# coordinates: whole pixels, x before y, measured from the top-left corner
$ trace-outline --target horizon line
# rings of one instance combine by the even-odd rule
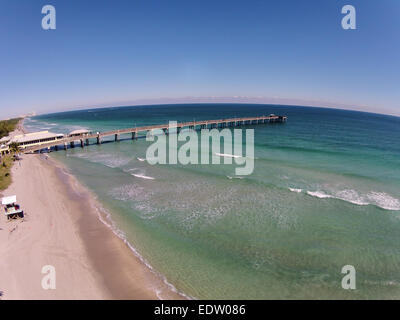
[[[189,104],[240,104],[267,105],[302,107],[308,107],[334,109],[352,111],[391,116],[400,117],[400,114],[394,114],[389,111],[384,111],[380,112],[369,106],[355,105],[324,101],[301,99],[270,97],[254,97],[244,96],[222,97],[211,96],[209,97],[188,97],[172,98],[171,97],[157,98],[148,98],[124,101],[118,101],[102,103],[87,104],[79,106],[64,107],[56,111],[49,110],[36,112],[36,111],[27,112],[27,113],[13,117],[13,116],[6,118],[9,119],[19,117],[26,118],[26,117],[77,111],[108,108],[117,108],[141,106],[167,105],[170,104],[182,105]]]
[[[167,105],[172,104],[176,105],[195,104],[242,104],[265,105],[303,107],[320,108],[344,110],[391,116],[400,117],[400,114],[395,114],[387,112],[378,112],[374,110],[367,110],[372,107],[366,106],[345,104],[314,100],[307,100],[284,98],[267,98],[272,101],[258,101],[266,99],[266,97],[257,97],[235,96],[233,97],[193,97],[171,98],[145,99],[141,99],[130,101],[123,101],[111,103],[100,103],[91,105],[87,105],[68,107],[58,111],[45,111],[36,113],[35,116],[50,114],[98,109],[113,108],[120,108],[140,106],[144,106]]]

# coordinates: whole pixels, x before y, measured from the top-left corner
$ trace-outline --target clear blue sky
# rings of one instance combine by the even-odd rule
[[[358,106],[370,111],[400,115],[400,0],[302,0],[245,0],[181,0],[74,1],[70,0],[0,0],[0,118],[32,111],[42,112],[63,110],[75,107],[124,104],[141,99],[156,100],[160,98],[249,96],[275,97],[303,101],[311,100]],[[41,9],[44,4],[54,5],[57,13],[57,30],[45,31],[41,29]],[[342,30],[341,25],[341,7],[350,3],[357,9],[357,30]]]

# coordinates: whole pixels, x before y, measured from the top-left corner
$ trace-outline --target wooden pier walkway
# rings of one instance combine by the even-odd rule
[[[154,125],[115,130],[104,132],[100,132],[85,134],[78,136],[68,137],[68,136],[49,143],[27,147],[21,151],[25,153],[38,151],[55,147],[55,150],[59,150],[60,145],[66,150],[69,146],[74,147],[77,140],[82,148],[83,147],[90,144],[90,139],[96,139],[96,144],[101,144],[102,138],[106,137],[113,136],[115,141],[118,141],[121,134],[131,134],[131,139],[137,139],[140,133],[146,132],[157,129],[167,132],[171,128],[175,128],[178,132],[183,128],[190,128],[195,130],[200,129],[206,129],[232,127],[247,125],[251,125],[271,123],[279,123],[286,122],[287,118],[286,116],[268,115],[270,116],[264,116],[240,118],[235,118],[212,120],[205,120],[177,123],[176,126],[170,126],[170,124]]]

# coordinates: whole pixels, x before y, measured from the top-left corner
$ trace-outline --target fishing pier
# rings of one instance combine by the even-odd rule
[[[74,148],[77,142],[82,148],[89,145],[91,141],[95,144],[101,144],[104,137],[114,137],[113,141],[119,141],[121,135],[130,135],[131,139],[133,140],[138,138],[141,133],[144,137],[148,132],[154,130],[162,130],[167,134],[169,129],[173,129],[177,132],[185,128],[195,130],[232,127],[251,125],[275,123],[282,123],[288,121],[286,116],[269,115],[269,116],[248,117],[242,118],[235,118],[212,120],[203,120],[177,123],[171,126],[169,123],[160,125],[153,125],[115,130],[104,132],[90,132],[60,137],[56,137],[54,141],[24,147],[20,150],[25,153],[39,151],[53,148],[57,151],[61,148],[66,150],[69,147]]]

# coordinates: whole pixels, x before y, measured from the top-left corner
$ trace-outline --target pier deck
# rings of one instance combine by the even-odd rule
[[[20,150],[25,153],[38,151],[54,147],[57,151],[59,146],[64,146],[64,149],[67,149],[69,144],[73,148],[76,141],[80,141],[80,146],[83,147],[90,144],[90,139],[96,139],[96,144],[100,144],[104,137],[114,136],[115,141],[119,141],[119,136],[123,134],[131,134],[133,139],[138,138],[139,134],[140,133],[146,132],[157,129],[166,131],[171,128],[179,130],[183,128],[201,129],[212,128],[233,127],[246,125],[250,125],[272,123],[279,123],[286,122],[287,118],[286,116],[269,115],[269,116],[248,117],[242,118],[235,118],[212,120],[205,120],[177,123],[176,126],[170,126],[170,124],[154,125],[138,127],[101,132],[92,133],[84,135],[71,137],[65,137],[52,142],[35,146],[30,146]]]

